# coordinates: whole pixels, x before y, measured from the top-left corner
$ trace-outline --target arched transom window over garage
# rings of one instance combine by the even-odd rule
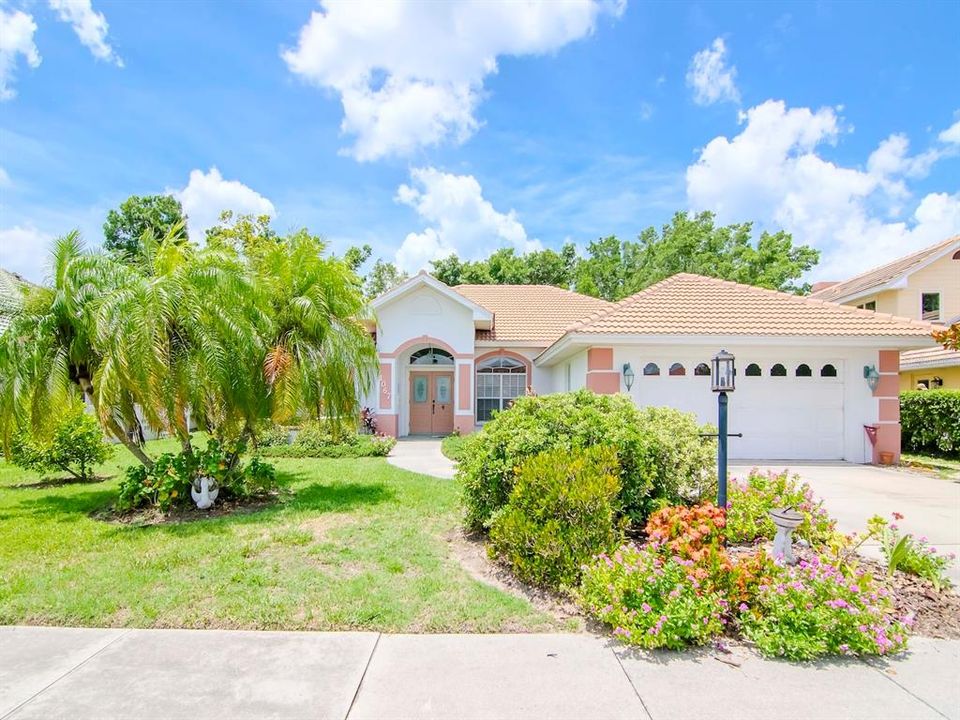
[[[476,369],[477,386],[477,396],[476,418],[477,422],[485,422],[491,419],[494,413],[510,407],[513,400],[524,394],[527,384],[527,369],[523,363],[511,357],[499,356],[479,362]]]

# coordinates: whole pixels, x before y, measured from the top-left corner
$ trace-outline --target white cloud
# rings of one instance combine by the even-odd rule
[[[81,43],[88,48],[95,58],[113,63],[122,68],[125,64],[106,41],[109,27],[104,15],[94,10],[90,0],[49,0],[49,7],[56,12],[60,20],[71,24],[74,31]]]
[[[216,167],[212,167],[205,175],[199,168],[191,171],[188,183],[182,190],[166,190],[179,200],[188,219],[188,228],[191,238],[196,241],[203,241],[206,230],[216,224],[222,211],[229,210],[239,214],[268,215],[272,217],[277,214],[272,202],[251,188],[236,180],[224,180],[220,172]]]
[[[0,165],[0,188],[8,188],[12,186],[12,181],[9,175],[5,169]]]
[[[736,70],[735,66],[726,66],[726,48],[724,39],[717,37],[710,46],[696,53],[691,61],[686,78],[687,85],[693,89],[695,103],[702,105],[710,105],[723,100],[739,103],[740,99],[739,92],[735,84]]]
[[[521,252],[543,249],[539,241],[528,239],[526,231],[513,210],[506,213],[499,212],[484,197],[479,183],[472,175],[454,175],[429,167],[411,170],[412,184],[400,184],[396,197],[397,201],[413,208],[430,226],[418,233],[409,232],[396,254],[396,263],[401,269],[413,273],[427,266],[430,261],[454,253],[466,258],[474,258],[487,254],[498,247],[512,247]]]
[[[953,144],[960,144],[960,119],[950,127],[939,133],[938,138],[941,142]]]
[[[41,58],[33,38],[37,28],[32,16],[19,10],[8,12],[0,6],[0,101],[14,98],[17,92],[12,88],[18,55],[22,56],[29,67],[36,68],[41,64]]]
[[[547,54],[591,33],[601,12],[621,15],[625,3],[600,0],[555,0],[551,2],[504,3],[473,0],[434,3],[373,0],[321,0],[321,6],[301,29],[296,47],[281,53],[291,72],[318,86],[334,90],[340,97],[344,112],[341,130],[357,139],[348,152],[358,160],[367,161],[390,155],[408,155],[417,149],[449,140],[462,144],[480,126],[474,112],[483,98],[484,77],[497,71],[497,56]]]
[[[53,236],[39,230],[29,224],[0,229],[0,267],[20,274],[29,280],[38,283],[43,280],[44,270],[50,252]]]
[[[743,130],[732,139],[720,136],[709,142],[686,174],[688,204],[695,210],[714,210],[721,222],[754,220],[766,228],[782,228],[792,233],[796,242],[813,245],[823,252],[816,276],[823,279],[841,279],[960,231],[960,194],[930,193],[920,200],[907,220],[898,219],[900,204],[911,200],[908,180],[925,175],[942,152],[936,149],[910,157],[906,136],[891,135],[869,156],[865,169],[841,166],[817,154],[822,145],[837,143],[843,126],[834,109],[787,108],[783,102],[770,100],[745,112],[742,117]]]

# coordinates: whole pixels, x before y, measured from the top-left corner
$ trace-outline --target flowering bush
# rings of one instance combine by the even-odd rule
[[[815,499],[810,486],[800,481],[799,476],[790,476],[788,472],[776,473],[770,472],[762,473],[754,468],[744,480],[733,480],[730,484],[728,501],[726,530],[729,541],[736,544],[751,542],[762,539],[773,539],[776,529],[768,513],[771,509],[790,507],[804,514],[804,519],[795,534],[813,544],[822,544],[828,541],[833,533],[835,524],[824,509],[822,501]]]
[[[955,558],[953,553],[942,555],[938,553],[935,547],[930,546],[926,537],[915,538],[912,534],[902,534],[895,523],[889,523],[881,516],[874,516],[868,522],[868,532],[864,539],[877,538],[886,561],[889,574],[899,570],[922,577],[932,583],[939,592],[952,584],[945,572]],[[895,521],[903,519],[903,515],[895,512],[891,514]]]
[[[664,508],[651,515],[647,523],[645,530],[650,541],[670,553],[694,562],[692,573],[699,581],[709,581],[714,585],[726,586],[727,582],[726,574],[732,567],[728,556],[724,548],[726,519],[724,511],[709,502],[694,506],[673,506]]]
[[[856,570],[849,576],[829,564],[815,559],[809,562],[803,561],[796,567],[776,567],[770,581],[757,584],[755,594],[738,604],[739,622],[745,636],[754,641],[761,653],[796,660],[807,660],[829,654],[862,655],[883,655],[897,652],[905,647],[909,619],[900,620],[893,617],[893,605],[886,589],[876,586],[868,574]]]
[[[720,593],[709,588],[692,574],[694,561],[676,556],[665,556],[657,542],[645,546],[625,545],[611,555],[602,554],[584,569],[579,596],[581,603],[591,615],[614,628],[613,634],[626,643],[645,648],[663,648],[678,649],[691,644],[703,644],[721,632],[726,621],[723,615],[728,604]]]
[[[585,450],[554,450],[531,457],[521,466],[507,505],[494,515],[490,529],[490,553],[509,563],[517,576],[526,581],[557,588],[575,585],[579,578],[581,566],[596,554],[614,548],[622,536],[616,519],[620,486],[616,453],[612,448],[596,447]]]

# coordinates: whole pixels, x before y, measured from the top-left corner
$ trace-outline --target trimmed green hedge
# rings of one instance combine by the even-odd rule
[[[386,456],[397,442],[393,437],[374,435],[364,435],[347,431],[337,431],[324,424],[312,422],[306,424],[301,428],[292,444],[273,444],[262,447],[260,453],[266,457],[309,458],[350,458]]]
[[[900,417],[902,429],[902,443],[904,448],[909,450],[941,453],[954,457],[960,457],[960,390],[919,390],[902,392],[900,396]]]

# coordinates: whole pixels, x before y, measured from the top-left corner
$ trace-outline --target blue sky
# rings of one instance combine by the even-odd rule
[[[0,0],[0,204],[0,265],[41,281],[50,239],[77,226],[91,244],[99,243],[105,213],[129,195],[173,191],[184,203],[197,236],[221,209],[271,213],[279,230],[304,226],[328,238],[336,252],[361,242],[411,271],[449,251],[476,258],[501,245],[525,249],[587,242],[612,233],[627,238],[683,209],[713,209],[726,222],[753,220],[766,229],[785,228],[824,252],[813,279],[838,279],[960,231],[960,45],[956,41],[960,3],[624,3],[583,0],[527,6],[486,3],[398,5],[356,2],[151,2],[91,0]]]

